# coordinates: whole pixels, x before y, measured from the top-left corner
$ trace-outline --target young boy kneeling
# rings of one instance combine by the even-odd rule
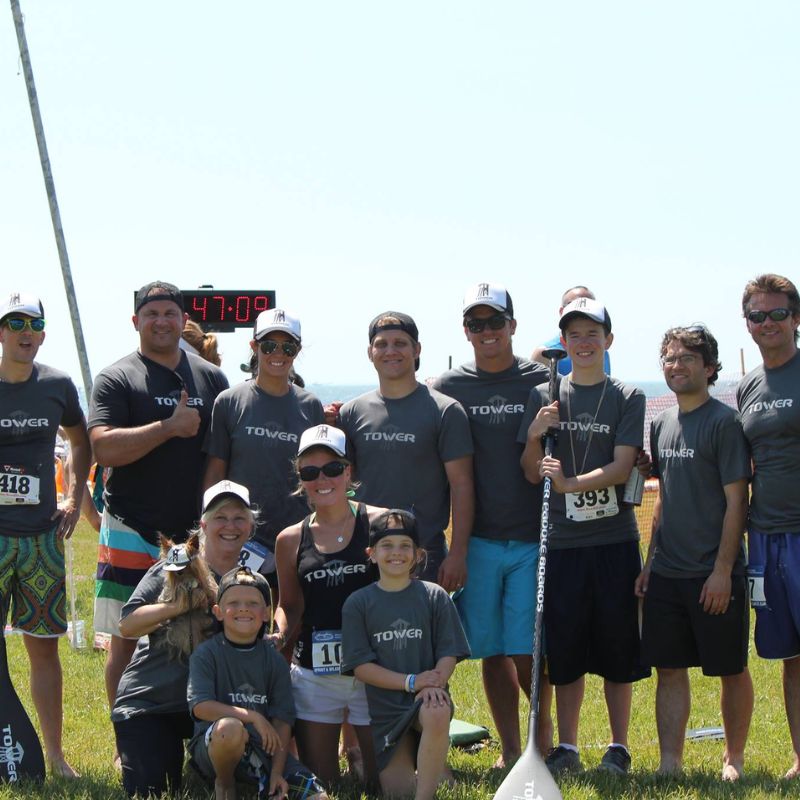
[[[272,645],[261,638],[270,613],[269,587],[264,577],[244,567],[237,567],[222,577],[213,611],[224,630],[202,644],[191,656],[188,689],[189,707],[195,718],[195,733],[189,745],[189,751],[194,765],[207,780],[214,781],[217,800],[235,800],[237,782],[259,783],[259,797],[265,788],[269,797],[326,800],[327,795],[312,773],[287,752],[295,712],[288,666]]]

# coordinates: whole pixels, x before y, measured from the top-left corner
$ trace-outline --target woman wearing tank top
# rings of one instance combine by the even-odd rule
[[[343,431],[327,425],[319,425],[304,431],[299,442],[297,466],[301,487],[314,511],[302,521],[283,530],[277,538],[275,552],[279,586],[280,603],[275,613],[275,645],[282,649],[295,632],[299,632],[292,659],[291,673],[297,715],[295,737],[300,757],[326,785],[339,778],[338,745],[342,723],[346,720],[353,725],[361,751],[365,783],[377,787],[377,772],[369,724],[370,720],[363,682],[340,674],[341,650],[341,612],[345,601],[352,593],[374,581],[377,576],[366,555],[370,520],[385,509],[353,503],[349,498],[350,465],[346,457],[346,441]]]

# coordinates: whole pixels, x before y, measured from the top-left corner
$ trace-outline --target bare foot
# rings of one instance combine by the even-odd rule
[[[519,753],[514,754],[512,753],[505,753],[498,757],[492,768],[494,769],[503,770],[512,766],[518,759],[520,755]]]
[[[742,777],[743,771],[743,766],[740,764],[726,763],[723,767],[721,776],[723,781],[730,782],[738,781]]]
[[[783,779],[787,780],[796,779],[800,776],[800,758],[795,760],[794,765],[787,771],[783,777]]]
[[[656,771],[656,775],[667,777],[680,777],[683,773],[682,764],[678,761],[664,760],[662,759],[658,769]]]
[[[47,757],[48,772],[52,775],[70,779],[74,779],[80,777],[79,773],[68,763],[62,753],[59,757],[53,758]]]

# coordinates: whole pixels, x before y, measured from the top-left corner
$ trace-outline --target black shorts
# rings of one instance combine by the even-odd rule
[[[643,607],[642,644],[642,656],[644,663],[657,667],[678,669],[701,666],[704,675],[711,676],[737,675],[747,667],[749,639],[749,606],[746,580],[744,576],[732,576],[731,601],[726,612],[719,615],[707,614],[698,600],[707,577],[669,578],[651,572]]]
[[[544,614],[548,672],[553,685],[568,685],[587,673],[596,674],[612,682],[630,683],[649,676],[651,671],[640,663],[639,611],[633,585],[642,567],[638,542],[626,542],[617,544],[549,551],[547,561]]]

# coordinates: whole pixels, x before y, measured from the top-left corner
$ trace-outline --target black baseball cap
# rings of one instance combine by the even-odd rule
[[[392,535],[405,535],[410,537],[415,545],[419,546],[419,537],[416,519],[413,513],[407,510],[394,508],[386,510],[377,516],[370,525],[369,538],[369,546],[374,547],[382,538]],[[399,520],[401,525],[397,526]]]
[[[267,607],[271,607],[271,597],[269,585],[266,579],[259,572],[253,572],[248,566],[237,566],[226,573],[221,579],[218,585],[217,600],[217,604],[219,604],[225,592],[229,589],[236,586],[249,586],[257,589],[262,593]]]
[[[136,293],[135,302],[135,313],[138,313],[141,308],[146,304],[153,301],[166,300],[176,303],[183,312],[184,310],[184,304],[182,294],[178,287],[170,283],[162,281],[153,281],[146,284]]]
[[[399,330],[404,332],[411,337],[415,344],[419,342],[418,328],[412,317],[401,312],[391,311],[385,311],[373,318],[369,326],[369,339],[370,345],[378,333],[387,330]],[[390,322],[380,323],[386,318],[394,318],[398,322]],[[419,370],[419,358],[415,358],[415,370]]]

